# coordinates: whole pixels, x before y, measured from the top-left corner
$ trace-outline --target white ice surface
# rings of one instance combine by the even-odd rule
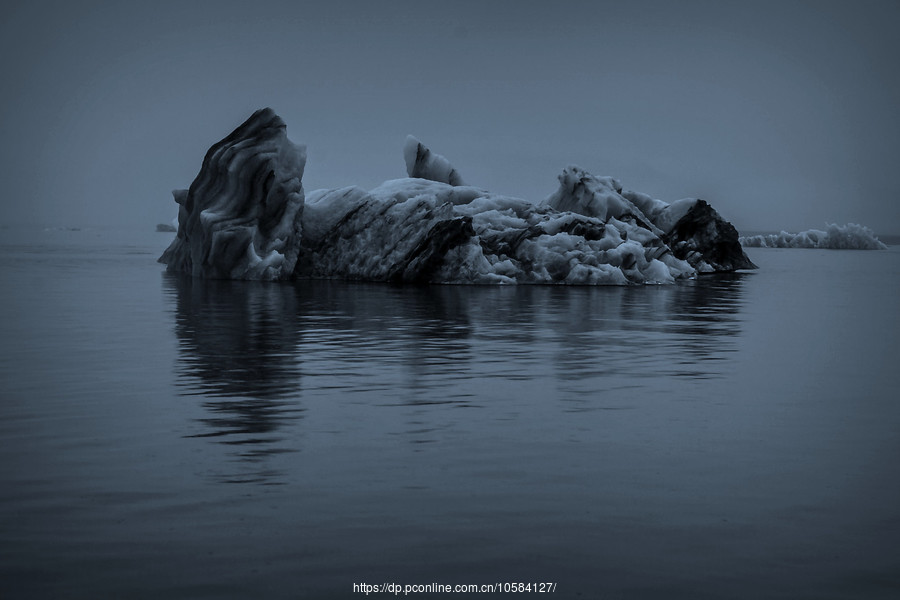
[[[631,222],[610,217],[605,220],[573,212],[556,210],[548,203],[538,204],[465,186],[457,187],[424,178],[393,179],[368,192],[359,188],[314,191],[308,195],[302,222],[304,242],[312,254],[307,256],[311,276],[374,280],[382,280],[410,273],[419,266],[414,259],[404,272],[404,264],[420,248],[427,245],[430,232],[458,219],[470,219],[474,235],[447,251],[431,280],[446,283],[544,283],[589,284],[667,283],[696,274],[687,262],[675,258],[655,233]],[[629,204],[627,214],[636,210]]]

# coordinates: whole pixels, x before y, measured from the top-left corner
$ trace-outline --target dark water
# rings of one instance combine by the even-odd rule
[[[3,318],[0,345],[0,598],[350,598],[354,583],[433,583],[555,582],[557,598],[895,598],[900,596],[900,371],[898,363],[900,247],[885,252],[750,250],[761,270],[662,287],[594,288],[411,287],[320,282],[291,285],[196,281],[166,274],[154,261],[171,236],[84,231],[0,237]]]

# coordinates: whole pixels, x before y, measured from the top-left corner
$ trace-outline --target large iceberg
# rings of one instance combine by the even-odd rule
[[[701,273],[756,268],[743,251],[736,230],[703,200],[685,199],[670,204],[624,189],[614,178],[594,176],[572,165],[559,176],[560,188],[543,202],[535,203],[468,186],[446,158],[435,153],[411,135],[402,149],[409,177],[388,181],[370,191],[355,187],[315,191],[305,195],[301,182],[306,160],[305,147],[293,144],[286,136],[286,124],[270,109],[262,109],[208,151],[199,174],[188,190],[173,191],[179,209],[177,237],[159,259],[168,269],[207,278],[281,280],[318,278],[427,283],[529,283],[594,284],[669,283]]]
[[[834,224],[829,224],[826,231],[812,229],[797,233],[790,233],[783,231],[777,234],[747,236],[739,238],[741,245],[748,247],[777,248],[806,248],[880,250],[887,249],[886,245],[878,239],[870,229],[864,226],[852,223],[841,226]]]

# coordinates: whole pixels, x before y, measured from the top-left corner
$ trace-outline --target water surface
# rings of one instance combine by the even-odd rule
[[[874,252],[750,249],[761,270],[664,286],[615,288],[415,286],[312,282],[295,285],[199,281],[166,273],[155,260],[171,236],[86,230],[1,237],[0,414],[0,593],[4,597],[240,598],[351,597],[353,582],[442,583],[557,581],[556,598],[893,598],[900,594],[900,559],[895,548],[900,526],[900,410],[896,401],[900,248]]]

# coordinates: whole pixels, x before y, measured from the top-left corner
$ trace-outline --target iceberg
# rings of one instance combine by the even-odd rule
[[[855,223],[849,223],[842,226],[834,224],[829,224],[826,231],[812,229],[797,233],[790,233],[783,231],[777,234],[747,236],[739,238],[741,244],[746,247],[777,248],[803,248],[836,249],[887,250],[887,245],[880,241],[869,228]]]
[[[596,176],[571,165],[559,176],[560,188],[546,200],[536,203],[467,185],[448,159],[432,151],[411,135],[402,147],[408,177],[387,181],[370,191],[355,186],[304,193],[302,182],[307,149],[288,140],[284,121],[268,108],[262,109],[209,150],[190,189],[172,192],[179,207],[177,237],[158,260],[170,270],[204,278],[277,280],[338,279],[392,282],[479,284],[663,284],[705,273],[756,268],[740,246],[737,231],[703,200],[685,199],[670,204],[623,188],[616,179]]]

